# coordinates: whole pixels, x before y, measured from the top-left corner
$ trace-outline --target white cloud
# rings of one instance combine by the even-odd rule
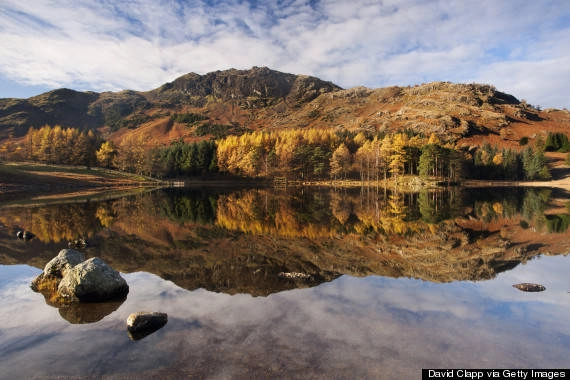
[[[493,83],[499,90],[513,94],[519,99],[523,99],[536,106],[560,108],[567,108],[570,103],[568,92],[570,85],[570,68],[569,64],[570,56],[547,60],[537,61],[525,61],[503,62],[492,64],[481,71],[476,81],[480,82]]]
[[[568,73],[559,62],[568,61],[568,20],[570,7],[559,1],[542,2],[494,1],[465,2],[405,0],[368,1],[323,0],[314,2],[295,0],[281,3],[263,2],[254,5],[246,1],[225,1],[214,5],[200,0],[181,2],[170,0],[133,0],[129,2],[45,0],[30,2],[6,0],[0,6],[0,73],[23,83],[100,90],[132,89],[149,90],[190,71],[201,73],[233,67],[267,66],[289,72],[316,75],[346,87],[361,85],[376,87],[395,84],[405,85],[434,80],[449,80],[460,82],[483,80],[505,91],[525,91],[514,95],[547,106],[568,106],[568,101],[559,77]]]

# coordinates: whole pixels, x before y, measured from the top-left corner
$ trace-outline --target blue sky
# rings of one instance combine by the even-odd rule
[[[467,83],[474,82],[493,84],[500,90],[543,107],[570,108],[570,2],[566,0],[527,1],[523,0],[373,0],[284,0],[272,1],[236,0],[178,0],[91,0],[0,0],[0,97],[27,97],[60,87],[94,91],[149,90],[188,72],[204,73],[232,68],[246,69],[257,65],[291,73],[314,75],[346,88],[362,85],[373,88],[394,85],[410,85],[439,80]]]

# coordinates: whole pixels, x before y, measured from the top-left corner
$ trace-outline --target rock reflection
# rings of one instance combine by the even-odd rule
[[[61,302],[61,298],[57,294],[57,286],[60,280],[54,277],[52,281],[44,280],[40,286],[32,289],[40,293],[44,296],[46,304],[58,309],[62,318],[73,324],[84,324],[98,322],[106,316],[111,314],[121,306],[126,299],[126,297],[116,300],[105,302],[77,303],[71,303]]]
[[[363,378],[416,379],[424,368],[506,367],[510,368],[533,367],[561,368],[568,362],[570,328],[566,320],[570,309],[566,298],[568,261],[565,257],[549,257],[518,268],[494,281],[479,283],[434,284],[410,279],[396,279],[372,276],[364,279],[347,276],[317,287],[287,292],[264,298],[241,295],[231,296],[200,290],[188,292],[152,274],[140,272],[125,275],[134,290],[120,310],[95,325],[69,326],[32,299],[26,291],[13,291],[11,282],[0,286],[0,300],[4,306],[0,312],[3,323],[0,327],[0,371],[7,378],[76,378],[80,377],[153,379],[160,378]],[[141,309],[168,311],[169,321],[165,328],[136,343],[129,341],[125,334],[124,322],[130,312]],[[510,286],[519,278],[546,279],[547,292],[530,294],[519,292]],[[0,278],[24,285],[35,271],[29,269],[22,274],[13,266],[0,266]]]
[[[61,306],[53,305],[52,306],[57,307],[62,318],[73,324],[85,324],[98,322],[118,309],[122,305],[126,298],[118,301],[101,302],[97,303],[82,303],[65,305]]]
[[[126,297],[118,300],[104,302],[82,303],[63,303],[59,301],[56,295],[57,293],[57,285],[60,280],[54,281],[55,287],[45,286],[36,290],[44,296],[46,304],[58,309],[62,318],[73,324],[82,324],[98,322],[106,316],[109,315],[119,308],[126,299]]]

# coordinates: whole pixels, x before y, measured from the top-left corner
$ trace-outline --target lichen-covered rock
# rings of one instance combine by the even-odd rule
[[[81,262],[85,261],[85,255],[81,252],[71,249],[62,249],[57,256],[47,263],[45,267],[43,273],[45,277],[49,275],[59,277],[65,277],[66,272]]]
[[[40,292],[46,296],[46,300],[55,303],[59,296],[57,290],[59,283],[68,270],[85,260],[85,255],[81,252],[69,249],[62,249],[58,255],[48,262],[44,268],[44,271],[33,280],[30,287],[35,291]]]
[[[31,281],[31,289],[36,292],[42,293],[46,299],[46,302],[49,304],[57,303],[59,298],[57,291],[60,280],[61,282],[61,277],[50,275],[46,275],[45,276],[43,272]]]
[[[58,294],[62,297],[71,301],[96,302],[124,298],[128,294],[129,288],[126,282],[118,272],[105,263],[102,259],[95,257],[81,263],[68,270],[58,286]]]

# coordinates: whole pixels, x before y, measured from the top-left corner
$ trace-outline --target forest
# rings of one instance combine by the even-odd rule
[[[546,139],[536,138],[532,147],[521,138],[520,149],[503,149],[487,144],[472,150],[459,149],[452,143],[443,141],[434,134],[427,136],[409,131],[394,133],[372,133],[333,129],[305,129],[253,132],[224,136],[193,142],[174,141],[169,145],[151,146],[141,138],[129,137],[117,144],[106,140],[91,131],[83,132],[78,129],[46,126],[36,129],[31,129],[20,143],[9,141],[0,146],[0,159],[15,161],[32,161],[53,164],[83,165],[88,167],[97,166],[163,178],[175,178],[214,175],[231,175],[235,177],[256,178],[284,177],[291,180],[310,181],[337,180],[391,181],[396,183],[405,176],[415,176],[453,183],[466,179],[493,179],[526,180],[547,179],[551,177],[545,159],[545,151],[570,151],[567,135],[549,133]]]

